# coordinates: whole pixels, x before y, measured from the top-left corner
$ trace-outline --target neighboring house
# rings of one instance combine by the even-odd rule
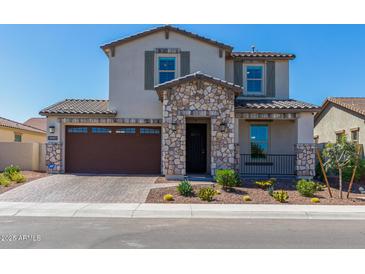
[[[35,117],[27,120],[24,124],[41,130],[45,132],[47,131],[47,120],[48,119],[39,117]]]
[[[335,97],[330,97],[325,100],[320,111],[316,114],[315,119],[314,137],[316,143],[323,144],[330,142],[334,143],[341,135],[345,134],[350,141],[353,141],[361,145],[361,148],[365,143],[365,98]],[[364,158],[363,147],[360,152]]]
[[[231,46],[170,26],[162,26],[101,46],[109,61],[109,100],[68,99],[43,109],[39,114],[47,116],[48,126],[47,163],[53,172],[112,173],[147,173],[162,174],[169,178],[182,178],[187,174],[203,174],[214,175],[216,170],[226,168],[238,170],[243,176],[256,175],[276,176],[281,175],[296,175],[300,177],[313,177],[314,170],[313,118],[319,107],[289,98],[289,61],[295,58],[293,54],[266,52],[234,52]]]
[[[34,143],[46,143],[46,131],[24,124],[4,118],[0,117],[0,142],[11,142]]]

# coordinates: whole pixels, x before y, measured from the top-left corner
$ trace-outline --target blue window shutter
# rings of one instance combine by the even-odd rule
[[[180,76],[184,76],[190,74],[190,52],[188,51],[182,51],[180,54]]]
[[[154,51],[145,51],[145,90],[153,90],[154,88],[154,58],[155,54]]]
[[[266,96],[269,97],[275,97],[275,62],[273,61],[268,61],[266,65]]]
[[[238,61],[234,61],[234,84],[238,85],[242,87],[243,85],[243,66],[242,62]]]

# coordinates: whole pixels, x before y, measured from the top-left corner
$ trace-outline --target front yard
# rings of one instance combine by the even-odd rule
[[[48,176],[48,174],[43,172],[27,171],[22,171],[21,174],[24,175],[25,179],[25,181],[23,182],[19,182],[8,180],[9,182],[6,184],[1,184],[0,182],[0,194],[15,188],[25,184],[34,180],[42,178],[46,176]],[[1,177],[1,172],[0,175]]]
[[[281,204],[277,201],[269,194],[269,191],[260,188],[255,184],[256,180],[247,180],[246,178],[240,187],[234,187],[230,190],[223,190],[221,186],[215,183],[206,184],[196,183],[192,183],[193,193],[191,196],[184,196],[179,193],[176,186],[176,181],[170,183],[174,186],[151,189],[146,201],[148,203],[203,203],[226,204]],[[333,198],[330,198],[327,188],[319,191],[316,191],[313,197],[304,197],[296,189],[296,180],[282,179],[278,179],[274,186],[275,191],[280,190],[286,191],[289,197],[286,202],[286,204],[311,204],[334,205],[365,205],[365,194],[359,193],[359,188],[361,185],[354,183],[352,188],[354,193],[350,193],[350,199],[346,199],[347,189],[348,185],[344,183],[343,190],[343,199],[339,199],[339,191],[336,185],[331,186]],[[198,196],[199,190],[206,187],[211,187],[218,191],[210,202],[201,200]],[[173,196],[173,201],[168,201],[164,200],[164,195],[169,194]],[[319,203],[314,203],[310,200],[314,197],[319,199]],[[252,201],[244,201],[244,196],[248,196]]]

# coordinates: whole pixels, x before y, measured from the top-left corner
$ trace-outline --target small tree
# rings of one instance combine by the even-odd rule
[[[342,135],[336,143],[328,143],[323,151],[323,155],[326,160],[324,164],[326,170],[333,169],[338,170],[339,178],[339,198],[343,199],[342,198],[342,175],[343,169],[349,166],[357,157],[356,148],[355,144],[347,141],[346,135]]]

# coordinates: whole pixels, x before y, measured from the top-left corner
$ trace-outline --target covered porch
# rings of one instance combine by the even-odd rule
[[[305,110],[303,107],[296,109],[292,106],[278,108],[277,104],[278,100],[261,100],[259,103],[247,100],[243,107],[236,107],[235,122],[236,170],[244,177],[285,177],[312,178],[315,174],[315,155],[313,139],[313,125],[314,111],[310,108]],[[291,102],[289,99],[283,102]]]

